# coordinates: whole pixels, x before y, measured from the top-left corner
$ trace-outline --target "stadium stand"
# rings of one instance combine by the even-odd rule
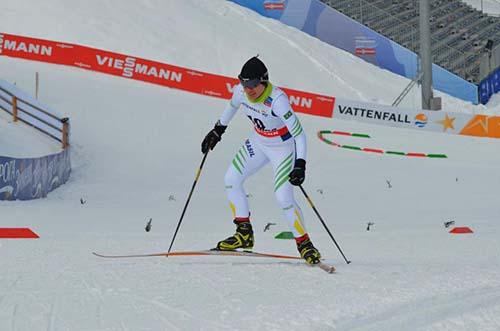
[[[500,46],[500,17],[489,16],[459,0],[433,0],[431,4],[431,11],[430,16],[433,63],[440,66],[472,83],[478,84],[496,69],[481,64],[488,58],[484,54],[491,56],[492,49]],[[375,0],[371,1],[359,0],[320,0],[325,4],[418,54],[419,50],[419,6],[417,0]]]

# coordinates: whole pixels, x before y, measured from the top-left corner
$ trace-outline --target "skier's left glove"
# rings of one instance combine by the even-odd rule
[[[306,161],[303,159],[297,159],[294,166],[293,170],[290,172],[289,176],[289,180],[292,185],[297,186],[301,185],[304,181],[305,179]]]

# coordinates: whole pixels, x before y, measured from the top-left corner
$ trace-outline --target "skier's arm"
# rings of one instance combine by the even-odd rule
[[[282,94],[275,99],[273,106],[273,111],[285,124],[289,132],[295,140],[296,146],[296,159],[301,159],[306,160],[307,152],[307,147],[306,136],[304,131],[297,116],[291,107],[288,99],[286,95]]]
[[[201,147],[202,153],[204,154],[213,149],[215,146],[221,139],[222,134],[224,133],[229,123],[234,116],[241,103],[241,96],[242,90],[240,85],[235,87],[233,95],[231,99],[220,118],[216,123],[213,129],[207,134],[202,142]]]
[[[242,102],[243,91],[240,85],[237,85],[234,89],[234,91],[232,97],[230,101],[227,105],[218,122],[219,123],[224,126],[227,126],[234,116],[239,108]]]

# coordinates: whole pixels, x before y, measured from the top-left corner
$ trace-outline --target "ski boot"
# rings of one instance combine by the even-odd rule
[[[250,221],[240,221],[234,220],[233,222],[237,225],[236,232],[233,236],[227,238],[219,242],[216,247],[217,250],[235,250],[239,248],[250,250],[253,248],[254,242],[254,237],[252,227]]]
[[[320,263],[321,255],[318,250],[314,247],[307,234],[299,238],[296,238],[297,246],[299,252],[301,256],[307,263],[312,265]]]

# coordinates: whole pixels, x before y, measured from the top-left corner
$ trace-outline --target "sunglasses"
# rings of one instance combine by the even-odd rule
[[[240,76],[238,76],[239,80],[241,84],[244,88],[254,88],[258,86],[261,82],[261,79],[259,78],[251,79],[247,79],[243,78]]]

